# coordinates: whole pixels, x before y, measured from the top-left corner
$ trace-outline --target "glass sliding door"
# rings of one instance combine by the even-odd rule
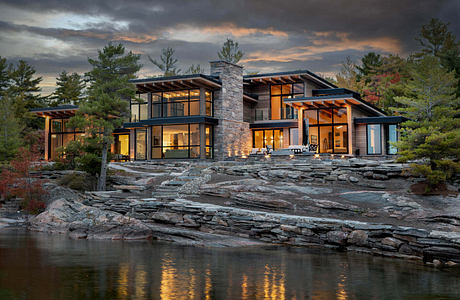
[[[253,130],[253,148],[265,148],[269,146],[273,149],[281,149],[283,146],[283,130],[281,129],[272,129],[268,130]]]
[[[392,155],[397,154],[397,149],[395,145],[393,143],[397,142],[398,137],[397,136],[397,125],[393,124],[391,124],[387,126],[387,142],[386,140],[387,148],[387,154]]]
[[[382,148],[381,129],[381,125],[379,124],[368,124],[367,127],[367,154],[369,155],[382,154]]]
[[[135,132],[136,139],[135,142],[135,156],[136,160],[144,160],[147,158],[146,155],[146,140],[147,130],[145,129],[136,129]]]

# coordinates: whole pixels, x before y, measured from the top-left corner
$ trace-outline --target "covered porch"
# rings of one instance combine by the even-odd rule
[[[324,90],[313,90],[313,96],[284,99],[284,103],[298,110],[298,145],[308,145],[310,149],[318,153],[350,155],[356,154],[357,146],[357,133],[354,124],[353,119],[357,117],[384,116],[382,111],[361,99],[357,93],[343,89],[328,89]]]

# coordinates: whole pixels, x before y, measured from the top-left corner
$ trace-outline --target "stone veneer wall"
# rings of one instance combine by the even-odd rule
[[[252,146],[251,132],[249,128],[249,123],[243,121],[244,108],[243,99],[243,67],[234,64],[222,61],[211,62],[211,75],[218,75],[222,83],[222,90],[214,92],[214,117],[219,118],[219,123],[214,130],[214,155],[216,159],[224,159],[228,157],[237,156],[244,154],[248,154]]]

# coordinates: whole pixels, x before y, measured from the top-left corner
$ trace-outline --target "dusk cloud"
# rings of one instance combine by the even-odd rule
[[[70,72],[85,72],[90,68],[86,58],[93,55],[109,41],[120,42],[129,50],[142,55],[141,62],[145,65],[138,76],[149,76],[160,73],[147,59],[147,55],[157,57],[163,47],[174,47],[182,70],[197,62],[207,69],[209,61],[217,58],[217,52],[227,37],[237,40],[245,53],[242,63],[248,71],[259,71],[264,72],[306,68],[318,73],[331,74],[340,68],[340,63],[349,55],[355,60],[370,51],[386,54],[391,53],[404,56],[418,48],[415,38],[421,26],[434,17],[451,23],[450,28],[456,35],[460,35],[459,15],[460,1],[452,0],[422,1],[395,0],[377,1],[368,0],[356,1],[312,0],[276,1],[272,0],[250,1],[237,0],[229,2],[200,0],[192,1],[146,1],[134,0],[90,1],[24,0],[0,1],[0,55],[12,61],[24,59],[31,63],[46,80],[43,92],[50,92],[53,87],[54,78],[64,69]]]

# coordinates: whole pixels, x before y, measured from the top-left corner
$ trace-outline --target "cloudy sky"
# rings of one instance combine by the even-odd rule
[[[241,62],[247,71],[267,72],[289,70],[306,69],[325,75],[330,75],[339,70],[341,62],[348,56],[356,60],[369,51],[404,55],[419,48],[414,38],[422,25],[434,17],[450,23],[450,29],[460,38],[460,0],[259,0],[248,1],[238,0],[223,1],[217,0],[164,1],[118,0],[103,1],[91,0],[14,0],[10,1],[0,0],[0,55],[12,62],[23,59],[33,65],[44,79],[42,84],[43,94],[53,91],[56,75],[62,71],[82,73],[89,70],[88,57],[93,57],[108,41],[121,42],[130,50],[141,55],[142,69],[138,77],[145,77],[161,73],[147,60],[147,55],[158,57],[162,48],[173,47],[179,60],[179,67],[184,70],[191,64],[199,64],[207,70],[209,61],[217,58],[217,52],[227,37],[237,40],[245,54]]]

